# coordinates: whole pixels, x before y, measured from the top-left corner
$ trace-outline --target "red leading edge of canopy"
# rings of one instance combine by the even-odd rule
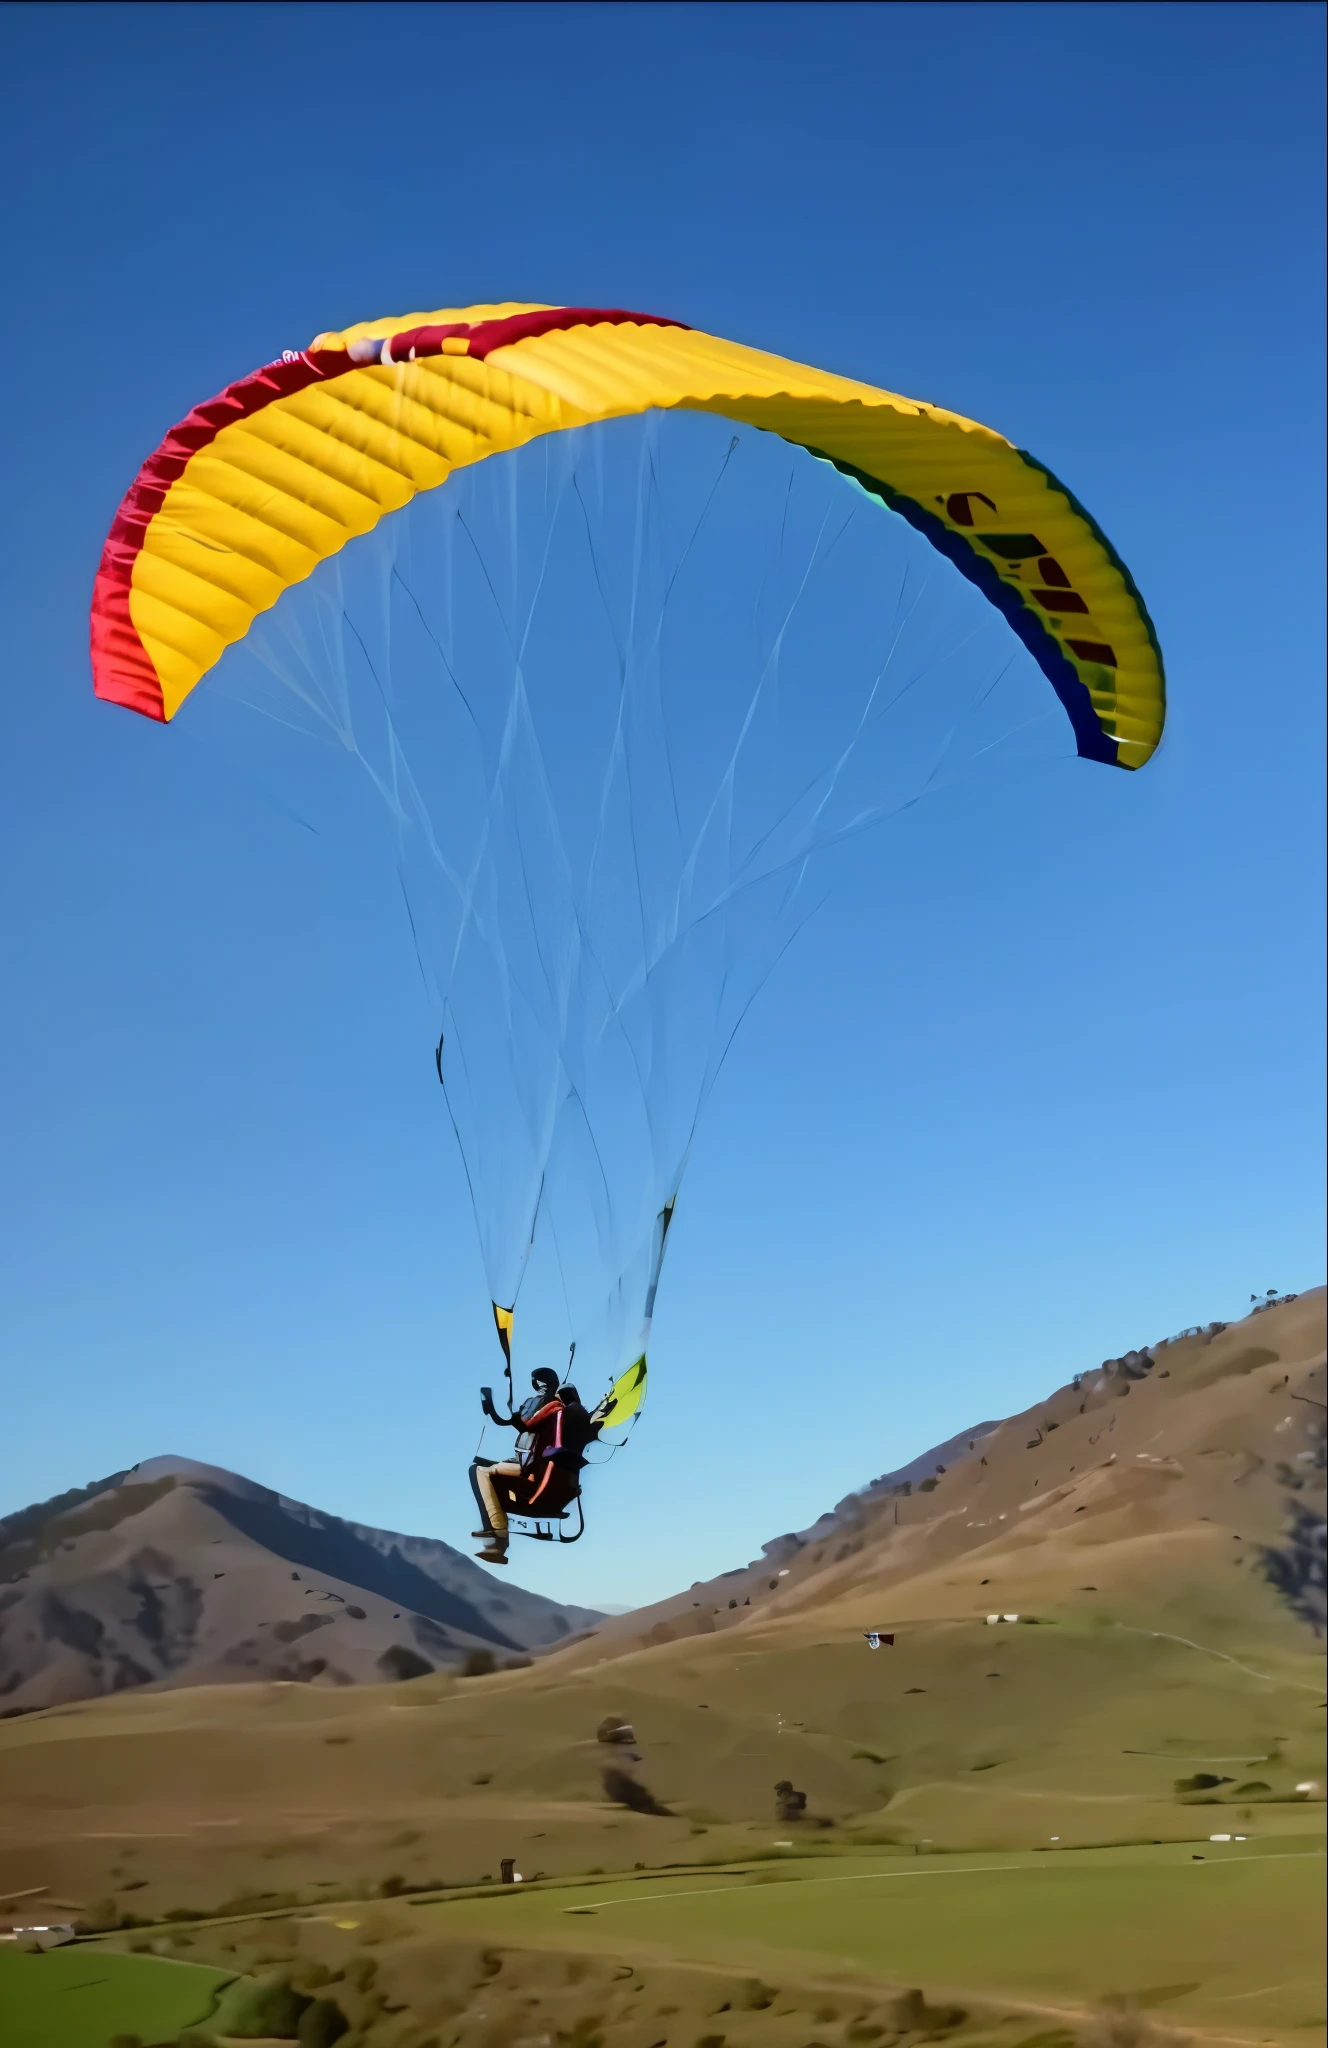
[[[129,605],[133,568],[150,523],[192,457],[213,441],[222,429],[312,385],[343,374],[352,368],[344,348],[291,353],[242,379],[191,412],[171,432],[143,466],[121,504],[106,541],[94,584],[89,628],[94,691],[100,697],[164,723],[166,714],[160,680],[132,622]],[[390,360],[442,354],[444,340],[466,339],[468,356],[483,360],[495,349],[552,332],[596,324],[685,327],[680,321],[616,309],[558,308],[477,323],[424,327],[385,337]]]
[[[105,543],[94,586],[90,626],[94,691],[99,696],[163,722],[166,716],[160,680],[131,620],[129,601],[134,566],[149,525],[192,456],[211,443],[223,428],[259,411],[272,402],[302,389],[348,367],[344,351],[324,351],[275,362],[228,387],[223,393],[191,411],[144,464],[121,505]]]

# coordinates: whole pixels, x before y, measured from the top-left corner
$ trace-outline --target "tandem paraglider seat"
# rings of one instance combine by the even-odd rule
[[[532,1468],[517,1476],[495,1480],[513,1524],[528,1523],[529,1527],[514,1527],[512,1533],[541,1541],[576,1542],[585,1531],[580,1475],[585,1461],[579,1458],[573,1463],[556,1464],[552,1459],[546,1461],[542,1472]],[[564,1526],[575,1519],[574,1532],[567,1533]]]
[[[598,1437],[602,1425],[586,1411],[574,1386],[565,1385],[558,1391],[562,1412],[558,1420],[558,1441],[531,1461],[518,1480],[507,1482],[508,1491],[514,1496],[509,1515],[533,1523],[532,1528],[516,1532],[544,1541],[575,1542],[584,1532],[584,1512],[580,1476],[587,1462],[584,1452]],[[570,1522],[575,1508],[576,1532],[566,1534],[562,1526]]]

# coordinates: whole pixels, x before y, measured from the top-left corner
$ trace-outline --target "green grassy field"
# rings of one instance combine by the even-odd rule
[[[146,2043],[171,2041],[183,2028],[204,2023],[213,2010],[217,1994],[232,1974],[217,1969],[147,1957],[117,1955],[88,1948],[63,1948],[36,1955],[0,1949],[0,2043],[3,2048],[104,2048],[115,2033],[136,2034]]]
[[[371,1951],[391,2012],[429,2010],[458,1972],[474,1971],[464,2038],[491,2041],[485,2011],[499,1994],[486,1955],[501,1954],[505,2022],[597,1967],[605,1982],[584,1988],[586,2011],[599,2011],[624,1959],[662,1987],[663,1973],[694,1973],[663,2013],[689,2001],[680,2042],[709,2010],[704,1987],[722,1974],[787,1986],[815,2009],[817,1985],[851,1999],[910,1987],[981,2016],[1006,2005],[1043,2032],[1071,2031],[1114,1996],[1205,2042],[1241,2048],[1298,2048],[1323,2035],[1323,1843],[1307,1831],[1252,1842],[914,1855],[901,1849],[856,1853],[832,1850],[743,1864],[636,1873],[408,1902],[351,1901],[278,1918],[193,1924],[181,1938],[209,1961],[247,1970],[284,1958],[297,1969],[328,1965],[344,2003],[350,1960]],[[105,2048],[116,2032],[165,2043],[186,2026],[206,2024],[227,1971],[89,1947],[33,1956],[0,1952],[0,2048]],[[375,2042],[389,2019],[362,2012],[358,2022]],[[734,2041],[764,2038],[747,2027]]]
[[[1127,1995],[1172,2022],[1246,2041],[1306,2037],[1325,2023],[1322,1985],[1324,1857],[1317,1843],[1293,1836],[1256,1845],[1152,1846],[1084,1851],[912,1857],[890,1854],[792,1862],[746,1872],[615,1881],[422,1906],[419,1916],[440,1934],[487,1938],[524,1946],[563,1947],[805,1973],[845,1971],[950,1993],[1078,2012],[1107,1995]]]

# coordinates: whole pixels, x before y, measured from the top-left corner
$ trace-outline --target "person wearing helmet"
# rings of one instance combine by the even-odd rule
[[[510,1487],[519,1496],[523,1480],[543,1478],[545,1454],[560,1449],[563,1405],[558,1396],[559,1374],[548,1368],[538,1368],[531,1374],[532,1393],[511,1416],[497,1410],[490,1387],[481,1388],[481,1405],[486,1418],[500,1426],[511,1427],[517,1432],[517,1458],[495,1461],[476,1457],[469,1469],[470,1483],[480,1512],[481,1526],[472,1534],[486,1546],[476,1555],[484,1562],[506,1565],[509,1538],[508,1511],[503,1496]]]

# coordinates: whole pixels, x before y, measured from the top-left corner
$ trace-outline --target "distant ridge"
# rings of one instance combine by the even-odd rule
[[[485,1652],[500,1661],[550,1647],[599,1622],[598,1611],[560,1604],[498,1581],[446,1543],[360,1525],[315,1509],[224,1469],[184,1457],[163,1455],[0,1519],[0,1715],[146,1685],[178,1685],[260,1678],[350,1684],[419,1675]]]
[[[879,1622],[893,1611],[894,1587],[913,1583],[969,1554],[1032,1556],[1029,1537],[1066,1521],[1066,1559],[1115,1512],[1136,1540],[1160,1521],[1205,1532],[1217,1526],[1216,1506],[1236,1486],[1243,1527],[1234,1533],[1263,1588],[1276,1587],[1286,1608],[1322,1636],[1328,1626],[1324,1602],[1323,1287],[1261,1302],[1236,1325],[1216,1321],[1102,1362],[1015,1416],[966,1429],[849,1495],[807,1529],[788,1532],[763,1544],[759,1557],[638,1610],[605,1617],[589,1640],[567,1650],[581,1664],[764,1622],[809,1597],[818,1608],[847,1585],[879,1583],[880,1607],[866,1610],[864,1621]],[[1271,1396],[1284,1385],[1278,1371],[1255,1413],[1246,1413],[1251,1375],[1272,1366],[1285,1333],[1294,1333],[1287,1358],[1301,1376],[1270,1424]],[[1136,1445],[1125,1419],[1156,1410],[1156,1421]],[[1187,1464],[1161,1452],[1163,1443],[1185,1444]]]

